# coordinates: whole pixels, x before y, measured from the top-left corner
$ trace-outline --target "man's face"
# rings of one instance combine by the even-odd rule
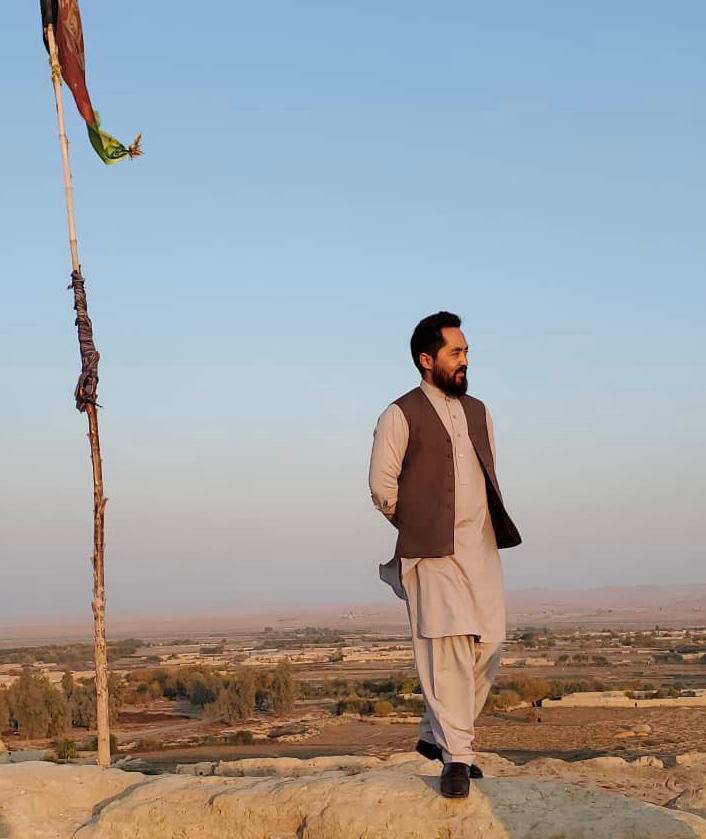
[[[468,386],[467,376],[468,354],[468,346],[464,335],[460,328],[452,327],[444,327],[441,331],[446,343],[438,352],[435,359],[427,356],[432,362],[430,371],[432,383],[450,396],[460,396],[466,393]]]

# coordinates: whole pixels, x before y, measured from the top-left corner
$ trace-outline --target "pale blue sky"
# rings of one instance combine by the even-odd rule
[[[706,7],[700,2],[509,3],[279,0],[255,4],[214,0],[176,17],[165,0],[114,8],[82,0],[89,87],[107,129],[126,141],[143,130],[145,158],[107,168],[93,155],[73,105],[67,104],[82,259],[101,362],[100,401],[107,496],[107,577],[112,610],[249,607],[279,603],[371,602],[393,597],[377,578],[377,563],[390,557],[395,533],[371,510],[366,481],[372,427],[385,405],[417,382],[406,347],[416,320],[443,307],[460,312],[471,347],[470,390],[488,403],[495,420],[501,485],[526,543],[504,554],[508,588],[706,580],[699,531],[704,510],[706,186]],[[67,282],[70,270],[52,97],[35,2],[5,9],[2,36],[3,162],[0,222],[4,282],[0,320],[3,463],[0,491],[1,616],[52,615],[86,610],[90,596],[91,496],[85,420],[72,406],[78,356]]]

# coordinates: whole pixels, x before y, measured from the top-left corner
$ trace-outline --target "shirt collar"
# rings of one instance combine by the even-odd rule
[[[449,396],[436,386],[421,379],[420,388],[429,399],[443,402],[448,401],[453,401],[457,400],[457,397]]]

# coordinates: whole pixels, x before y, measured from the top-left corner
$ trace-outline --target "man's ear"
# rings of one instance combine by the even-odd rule
[[[432,370],[434,365],[434,361],[433,357],[429,354],[425,353],[421,353],[419,357],[420,363],[422,367],[426,370]]]

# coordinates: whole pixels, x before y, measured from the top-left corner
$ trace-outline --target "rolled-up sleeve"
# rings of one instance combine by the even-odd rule
[[[409,431],[406,419],[400,407],[393,403],[379,417],[375,430],[369,470],[369,485],[373,504],[394,526],[398,492],[398,480],[409,440]]]

